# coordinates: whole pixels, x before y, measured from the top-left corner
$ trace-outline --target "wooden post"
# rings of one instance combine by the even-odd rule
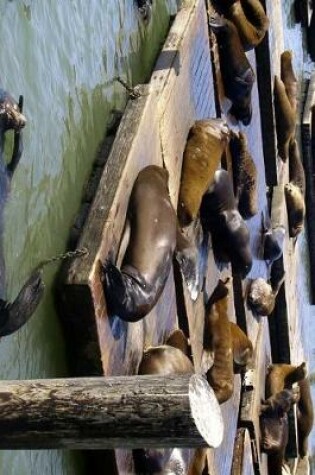
[[[154,376],[156,375],[119,377],[63,379],[21,381],[4,381],[0,383],[0,449],[45,449],[49,448],[86,449],[160,447],[197,447],[209,445],[216,447],[221,443],[223,436],[223,426],[220,408],[213,392],[204,378],[198,375]]]

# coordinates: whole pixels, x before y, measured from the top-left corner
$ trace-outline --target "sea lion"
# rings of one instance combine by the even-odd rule
[[[44,284],[42,280],[42,273],[39,271],[35,271],[24,285],[13,303],[8,302],[0,299],[0,337],[9,335],[16,331],[28,321],[36,309],[42,297],[44,290]]]
[[[246,135],[240,131],[239,135],[234,133],[231,138],[229,146],[232,158],[233,179],[234,185],[234,192],[239,212],[244,219],[248,219],[257,214],[258,210],[257,168],[248,150]]]
[[[213,184],[203,198],[200,210],[201,221],[205,232],[211,231],[213,247],[216,259],[225,262],[231,261],[234,272],[244,277],[248,274],[252,266],[252,256],[250,246],[250,237],[248,229],[244,221],[236,207],[236,203],[231,180],[227,171],[223,170],[219,170],[215,172]]]
[[[288,364],[273,364],[268,367],[266,378],[265,390],[266,394],[266,398],[268,398],[274,394],[280,392],[284,389],[290,389],[294,383],[297,383],[305,379],[307,373],[306,368],[306,363],[302,362],[299,366]]]
[[[313,403],[311,394],[309,378],[305,378],[298,381],[298,385],[300,390],[300,398],[297,404],[297,414],[298,436],[299,457],[304,458],[308,453],[308,437],[310,433],[313,428],[314,422],[314,414]]]
[[[295,137],[296,115],[292,107],[283,82],[278,76],[275,76],[274,81],[274,103],[276,122],[277,145],[279,157],[285,162],[287,161],[289,154],[289,143]]]
[[[228,317],[228,297],[230,284],[228,278],[226,282],[220,280],[211,297],[206,305],[205,320],[205,346],[214,353],[214,358],[213,365],[206,374],[207,379],[214,391],[218,401],[220,404],[228,400],[232,396],[234,387],[233,358],[233,348],[231,328]]]
[[[248,51],[256,47],[262,41],[269,26],[269,20],[259,0],[240,0],[238,1],[234,1],[229,7],[225,9],[225,15],[236,27],[245,51]]]
[[[194,372],[193,364],[184,352],[188,351],[188,342],[185,336],[181,330],[177,329],[170,334],[164,345],[148,348],[144,353],[138,369],[138,375],[158,374],[162,375],[183,374],[189,374]],[[172,473],[176,474],[187,473],[187,468],[179,453],[175,452],[176,449],[135,449],[133,453],[136,473]],[[179,465],[178,470],[172,471],[167,470],[174,465]]]
[[[186,226],[196,219],[200,206],[202,197],[212,182],[214,174],[218,167],[229,137],[229,130],[225,122],[221,119],[197,120],[189,132],[183,158],[177,215],[181,226]]]
[[[288,216],[289,234],[290,237],[293,238],[297,237],[298,235],[303,229],[305,214],[305,203],[304,198],[301,192],[300,188],[292,183],[285,184],[285,197]]]
[[[255,315],[264,316],[269,316],[274,309],[277,296],[285,278],[284,271],[276,260],[271,267],[271,275],[268,283],[264,278],[258,278],[251,281],[248,286],[247,295],[247,304]]]
[[[287,412],[291,409],[292,405],[296,403],[299,397],[299,390],[295,389],[291,390],[286,389],[273,395],[264,401],[262,402],[260,415],[261,447],[262,451],[272,456],[272,466],[275,471],[269,472],[280,475],[286,446],[288,442],[288,421]]]
[[[255,76],[252,68],[246,56],[236,28],[232,22],[217,15],[211,17],[209,23],[216,36],[219,48],[219,57],[220,67],[225,94],[232,102],[232,106],[229,112],[238,120],[245,125],[249,125],[252,116],[251,93],[252,87],[255,80]]]
[[[294,73],[292,62],[292,50],[285,50],[281,55],[280,59],[281,67],[280,66],[281,74],[281,79],[284,84],[286,93],[290,103],[293,111],[296,113],[297,107],[297,81],[296,77]]]
[[[283,252],[283,247],[285,235],[285,226],[279,225],[272,229],[270,217],[267,213],[267,217],[262,210],[262,236],[261,249],[260,253],[265,261],[269,264],[271,264],[282,256]]]
[[[145,24],[147,24],[150,22],[152,15],[152,0],[135,0],[138,8],[139,13],[141,17]]]
[[[132,189],[127,211],[126,224],[126,229],[130,228],[130,237],[120,271],[109,259],[103,266],[101,263],[101,278],[106,299],[107,308],[110,315],[117,315],[125,321],[138,321],[150,312],[158,300],[163,290],[171,269],[173,254],[176,246],[177,224],[177,218],[169,197],[168,184],[168,171],[156,165],[150,165],[140,171]]]
[[[306,211],[305,206],[305,174],[303,165],[301,160],[297,143],[295,139],[291,139],[289,146],[289,183],[285,185],[285,196],[288,214],[289,236],[291,237],[295,237],[303,230],[304,220]]]
[[[233,349],[234,374],[242,372],[252,361],[253,357],[253,347],[252,343],[247,336],[241,329],[238,325],[233,322],[229,322],[231,330]]]

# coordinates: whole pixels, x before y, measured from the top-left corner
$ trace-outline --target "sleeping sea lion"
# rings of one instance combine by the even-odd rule
[[[130,225],[130,237],[120,270],[112,263],[108,261],[103,267],[101,263],[101,277],[106,299],[107,308],[110,315],[116,315],[127,321],[138,321],[150,312],[158,300],[163,290],[171,269],[173,255],[176,245],[177,223],[176,215],[170,200],[168,188],[168,171],[156,165],[150,165],[140,171],[132,189],[127,211],[126,224],[126,230]]]
[[[247,336],[241,329],[238,325],[233,322],[229,322],[231,330],[233,349],[234,374],[239,373],[247,367],[252,362],[253,356],[253,347],[252,343]]]
[[[252,267],[252,256],[250,246],[250,238],[248,229],[244,221],[236,207],[236,203],[231,180],[227,171],[223,170],[219,170],[215,172],[213,184],[203,198],[200,210],[201,220],[205,232],[211,231],[213,247],[216,259],[225,262],[232,262],[233,271],[243,277],[245,277]]]
[[[164,345],[148,348],[144,353],[138,369],[138,374],[142,375],[157,374],[163,375],[182,374],[189,374],[194,372],[193,364],[185,353],[188,349],[188,342],[185,336],[181,330],[177,329],[171,333]],[[179,453],[175,452],[177,449],[135,449],[133,453],[136,473],[171,473],[178,474],[187,473],[187,468]],[[173,471],[173,466],[179,467]]]
[[[252,311],[256,315],[265,316],[269,316],[274,309],[277,296],[285,278],[285,275],[283,269],[279,268],[279,264],[276,260],[271,267],[271,275],[268,283],[264,278],[258,278],[251,281],[248,286],[247,298],[247,302]]]
[[[220,67],[225,94],[232,102],[232,106],[229,112],[238,120],[239,120],[245,125],[249,125],[252,116],[251,93],[252,87],[255,80],[255,76],[252,68],[246,56],[236,28],[232,22],[217,15],[211,17],[209,23],[216,36],[219,48],[219,57]]]
[[[247,147],[247,140],[244,133],[240,132],[239,135],[233,134],[229,145],[232,158],[233,179],[234,185],[234,192],[239,212],[244,219],[248,219],[254,216],[258,211],[258,200],[257,177],[257,169]]]
[[[282,53],[280,58],[281,66],[281,79],[284,84],[286,93],[290,103],[293,110],[295,114],[297,110],[297,81],[296,77],[294,73],[292,62],[292,50],[287,50]]]
[[[305,174],[303,165],[301,160],[296,139],[291,139],[289,146],[289,184],[285,184],[285,194],[288,216],[289,233],[290,237],[295,237],[302,231],[303,227],[306,210],[305,207]]]
[[[235,1],[226,9],[225,15],[236,27],[245,51],[248,51],[256,47],[262,41],[269,26],[269,20],[259,0],[241,0]]]
[[[274,83],[274,103],[276,122],[277,145],[280,158],[285,162],[288,158],[289,154],[289,143],[295,137],[296,115],[292,107],[283,82],[278,76],[275,76]]]
[[[272,228],[270,218],[267,213],[267,217],[262,210],[262,236],[261,249],[260,253],[262,256],[263,260],[267,261],[268,264],[272,264],[276,260],[278,260],[282,256],[283,252],[283,248],[285,233],[285,227],[281,225]]]
[[[181,226],[188,226],[197,216],[201,203],[202,197],[212,182],[214,174],[218,167],[229,137],[229,130],[225,122],[221,119],[212,119],[208,120],[200,120],[195,122],[194,126],[190,129],[183,157],[182,171],[177,214]]]
[[[214,360],[213,365],[208,371],[206,375],[208,382],[214,390],[217,399],[220,404],[228,400],[232,396],[234,387],[233,358],[233,348],[231,328],[228,317],[228,297],[230,284],[229,279],[224,283],[221,279],[219,282],[208,302],[206,306],[205,319],[205,336],[208,340],[209,348],[214,354]]]

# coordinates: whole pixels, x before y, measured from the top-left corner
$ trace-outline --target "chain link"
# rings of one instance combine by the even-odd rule
[[[88,254],[88,252],[87,248],[83,248],[73,251],[69,251],[65,253],[60,254],[48,259],[42,261],[37,267],[37,269],[41,269],[45,266],[51,263],[53,263],[60,260],[64,260],[69,258],[73,258],[82,257]]]

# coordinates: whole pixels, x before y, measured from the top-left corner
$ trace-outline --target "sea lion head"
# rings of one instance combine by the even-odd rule
[[[255,76],[253,70],[249,67],[242,76],[235,77],[235,87],[233,104],[229,112],[232,115],[238,120],[242,122],[246,126],[250,124],[252,116],[251,91],[255,80]]]
[[[285,234],[285,229],[282,225],[274,229],[269,229],[264,232],[263,239],[263,256],[264,260],[272,262],[280,258],[283,252],[283,246]]]
[[[39,304],[42,298],[45,286],[42,277],[42,270],[37,270],[32,273],[28,280],[26,281],[18,295],[12,304],[8,303],[5,308],[6,319],[0,323],[0,336],[6,336],[16,331],[25,324],[35,311]]]
[[[152,16],[152,0],[137,0],[138,10],[141,17],[143,21],[146,25],[149,24],[150,21]]]
[[[252,267],[252,262],[253,262],[250,245],[250,235],[247,227],[243,219],[237,209],[223,213],[226,217],[226,221],[229,232],[228,246],[230,259],[233,267],[233,271],[237,274],[240,274],[244,278],[250,271]]]
[[[269,315],[273,311],[275,304],[275,295],[273,290],[271,286],[265,279],[261,278],[256,278],[249,284],[249,288],[247,296],[247,301],[248,305],[251,309],[256,315],[264,316]]]
[[[281,416],[261,416],[260,419],[261,443],[261,450],[266,453],[271,454],[279,452],[283,450],[287,443],[288,437],[288,418],[286,412]]]
[[[304,198],[299,187],[291,182],[285,185],[285,195],[288,213],[289,227],[289,233],[290,237],[296,237],[302,231],[304,223],[305,211],[305,203]]]
[[[24,127],[26,123],[26,118],[21,112],[19,106],[15,100],[7,92],[0,88],[0,120],[1,128],[5,130],[14,129],[18,130]]]

